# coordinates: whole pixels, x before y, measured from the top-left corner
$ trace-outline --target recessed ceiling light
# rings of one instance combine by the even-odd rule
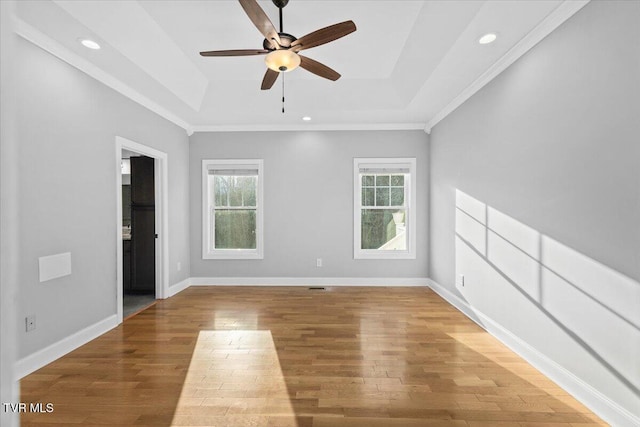
[[[80,39],[80,43],[84,46],[88,48],[93,50],[97,50],[101,48],[101,46],[96,42],[92,40],[88,39]]]
[[[487,33],[478,39],[479,44],[488,44],[493,42],[497,39],[497,35],[494,33]]]
[[[301,118],[303,119],[301,120],[306,121],[311,121],[311,117],[309,116],[305,116]]]

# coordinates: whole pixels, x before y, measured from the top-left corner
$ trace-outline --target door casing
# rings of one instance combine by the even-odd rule
[[[168,244],[168,154],[156,149],[116,135],[115,143],[116,191],[116,312],[119,325],[123,320],[123,258],[122,235],[122,184],[121,165],[123,148],[149,157],[154,158],[154,177],[156,206],[155,213],[155,223],[158,236],[156,240],[155,267],[156,272],[155,295],[156,299],[165,299],[168,294],[169,283]]]

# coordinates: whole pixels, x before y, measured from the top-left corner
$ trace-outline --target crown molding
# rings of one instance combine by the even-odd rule
[[[563,23],[586,5],[591,0],[565,0],[531,31],[518,42],[478,78],[472,83],[432,118],[428,122],[424,128],[425,133],[431,133],[432,128],[456,109],[477,92],[557,28]]]
[[[20,19],[14,16],[14,31],[21,37],[62,60],[144,107],[184,129],[189,137],[195,132],[260,132],[283,131],[366,131],[403,130],[422,130],[429,135],[434,126],[446,117],[543,39],[587,4],[591,0],[565,0],[538,25],[507,52],[479,77],[426,123],[393,123],[313,124],[309,123],[288,125],[267,124],[263,125],[192,125],[115,77],[96,66],[86,59],[60,44]]]
[[[14,31],[21,37],[88,75],[114,90],[167,120],[184,129],[189,135],[193,132],[189,123],[174,114],[165,108],[140,93],[112,75],[104,71],[84,58],[52,39],[14,15],[13,19]]]
[[[351,124],[309,124],[279,125],[215,125],[211,126],[207,125],[193,126],[192,128],[193,132],[268,132],[272,131],[277,132],[300,131],[364,131],[373,130],[377,131],[386,130],[424,130],[426,124],[422,123],[373,123]]]

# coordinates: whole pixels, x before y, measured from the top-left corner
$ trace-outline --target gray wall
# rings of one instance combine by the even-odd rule
[[[634,414],[640,415],[640,194],[640,2],[605,2],[593,1],[433,129],[431,137],[431,158],[430,271],[433,279],[543,353]],[[465,287],[456,286],[456,276],[465,274]]]
[[[232,133],[196,133],[191,138],[190,160],[191,206],[191,273],[193,277],[398,277],[427,277],[428,273],[428,136],[422,131],[350,132],[254,132]],[[353,157],[417,157],[417,260],[353,260]],[[202,206],[201,159],[222,159],[227,158],[264,158],[265,192],[264,203],[265,243],[263,260],[202,260]],[[316,267],[316,258],[322,258],[324,267]]]
[[[19,324],[24,324],[24,317],[29,314],[36,314],[37,329],[27,334],[21,329],[19,340],[19,357],[24,357],[116,313],[116,190],[115,137],[120,136],[152,147],[167,153],[169,161],[169,257],[170,285],[189,277],[188,210],[188,138],[184,130],[170,123],[25,40],[19,38],[16,52],[17,82],[17,126],[20,141],[19,208],[20,213],[19,236],[20,241],[19,258],[20,307],[17,313]],[[72,275],[39,284],[38,257],[70,251],[72,255]],[[176,272],[177,261],[182,261],[183,271]]]

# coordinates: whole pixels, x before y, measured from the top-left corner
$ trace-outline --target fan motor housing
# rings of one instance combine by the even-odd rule
[[[282,8],[283,8],[288,4],[289,0],[272,0],[275,6],[281,9]]]
[[[294,41],[298,39],[292,35],[288,34],[289,33],[280,32],[278,34],[280,38],[281,42],[281,46],[284,48],[289,48]],[[268,50],[272,51],[278,49],[273,47],[271,41],[264,39],[263,44],[263,49]]]

